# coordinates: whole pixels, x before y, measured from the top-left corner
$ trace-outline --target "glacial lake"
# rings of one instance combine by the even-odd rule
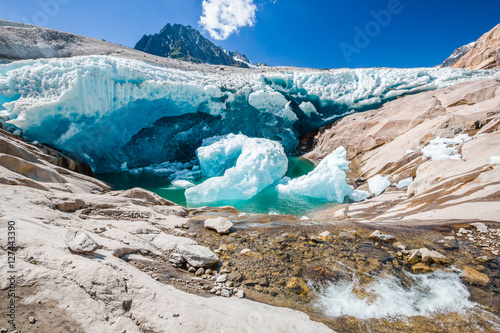
[[[241,211],[246,213],[291,215],[302,216],[318,210],[323,209],[337,205],[337,203],[330,203],[318,199],[281,194],[276,191],[272,185],[248,200],[242,200],[220,201],[209,206],[232,206]],[[119,173],[97,174],[96,177],[101,180],[112,185],[115,190],[124,190],[136,187],[144,188],[157,194],[164,198],[186,207],[185,189],[173,186],[168,174],[141,173],[137,174],[126,172]],[[304,158],[292,156],[288,158],[288,170],[286,176],[293,179],[307,174],[315,168],[314,163]],[[200,177],[189,181],[196,185],[202,183],[205,179]],[[187,208],[195,208],[199,206],[190,206]]]

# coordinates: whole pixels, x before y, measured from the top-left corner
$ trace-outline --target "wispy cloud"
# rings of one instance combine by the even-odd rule
[[[257,7],[252,0],[204,0],[202,5],[203,7],[203,13],[200,19],[199,23],[204,29],[208,31],[211,37],[218,40],[225,40],[232,34],[238,32],[241,27],[252,26],[255,24]]]

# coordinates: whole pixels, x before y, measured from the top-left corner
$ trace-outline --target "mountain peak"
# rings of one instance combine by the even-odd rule
[[[202,63],[240,67],[247,67],[251,62],[245,55],[238,52],[229,52],[220,47],[215,45],[207,39],[197,30],[190,26],[185,26],[181,24],[173,24],[167,23],[160,32],[152,35],[144,35],[135,46],[135,49],[158,56],[166,57],[198,63]]]
[[[483,35],[475,42],[463,46],[455,50],[453,54],[441,65],[438,67],[468,68],[469,69],[487,69],[500,68],[500,23],[491,30]]]

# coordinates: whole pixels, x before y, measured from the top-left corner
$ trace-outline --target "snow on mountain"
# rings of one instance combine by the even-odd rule
[[[247,67],[252,64],[244,54],[240,54],[238,51],[230,52],[221,47],[217,46],[207,39],[198,31],[190,26],[184,26],[180,24],[167,24],[159,33],[151,35],[144,35],[137,43],[134,48],[138,50],[158,56],[171,58],[198,63],[243,67]]]
[[[227,200],[243,200],[251,198],[268,186],[274,183],[283,177],[287,171],[288,161],[283,148],[279,143],[267,139],[251,138],[241,134],[235,135],[231,134],[208,146],[200,147],[197,152],[203,175],[210,178],[198,186],[188,189],[185,194],[188,204],[204,204]]]
[[[28,138],[49,144],[91,164],[96,172],[120,171],[124,162],[132,169],[169,161],[184,161],[192,159],[203,140],[214,136],[240,132],[246,136],[270,139],[281,142],[287,154],[295,152],[300,134],[330,123],[344,113],[369,109],[402,95],[440,88],[461,82],[500,77],[499,71],[483,71],[427,68],[413,69],[346,69],[329,71],[294,69],[257,72],[250,70],[211,72],[190,71],[159,66],[136,60],[102,56],[88,56],[60,59],[19,61],[0,66],[0,97],[6,110],[0,111],[0,117],[6,126],[16,126]]]
[[[476,42],[472,42],[472,43],[467,44],[456,49],[454,51],[450,57],[448,57],[441,65],[437,66],[441,68],[447,67],[451,67],[453,65],[463,56],[471,49],[475,46]]]

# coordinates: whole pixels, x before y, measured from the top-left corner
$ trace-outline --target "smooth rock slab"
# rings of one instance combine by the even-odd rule
[[[91,237],[85,232],[81,230],[71,230],[66,233],[65,242],[69,249],[74,252],[81,253],[89,253],[95,251],[98,247],[98,245],[92,237]]]
[[[197,268],[202,267],[209,267],[214,265],[218,263],[219,259],[216,254],[215,254],[208,248],[203,246],[197,245],[184,245],[178,248],[178,253],[182,255],[190,265]]]
[[[205,229],[214,230],[220,234],[228,234],[233,226],[233,223],[232,223],[227,219],[223,217],[218,217],[220,218],[211,219],[207,219],[204,224]]]

